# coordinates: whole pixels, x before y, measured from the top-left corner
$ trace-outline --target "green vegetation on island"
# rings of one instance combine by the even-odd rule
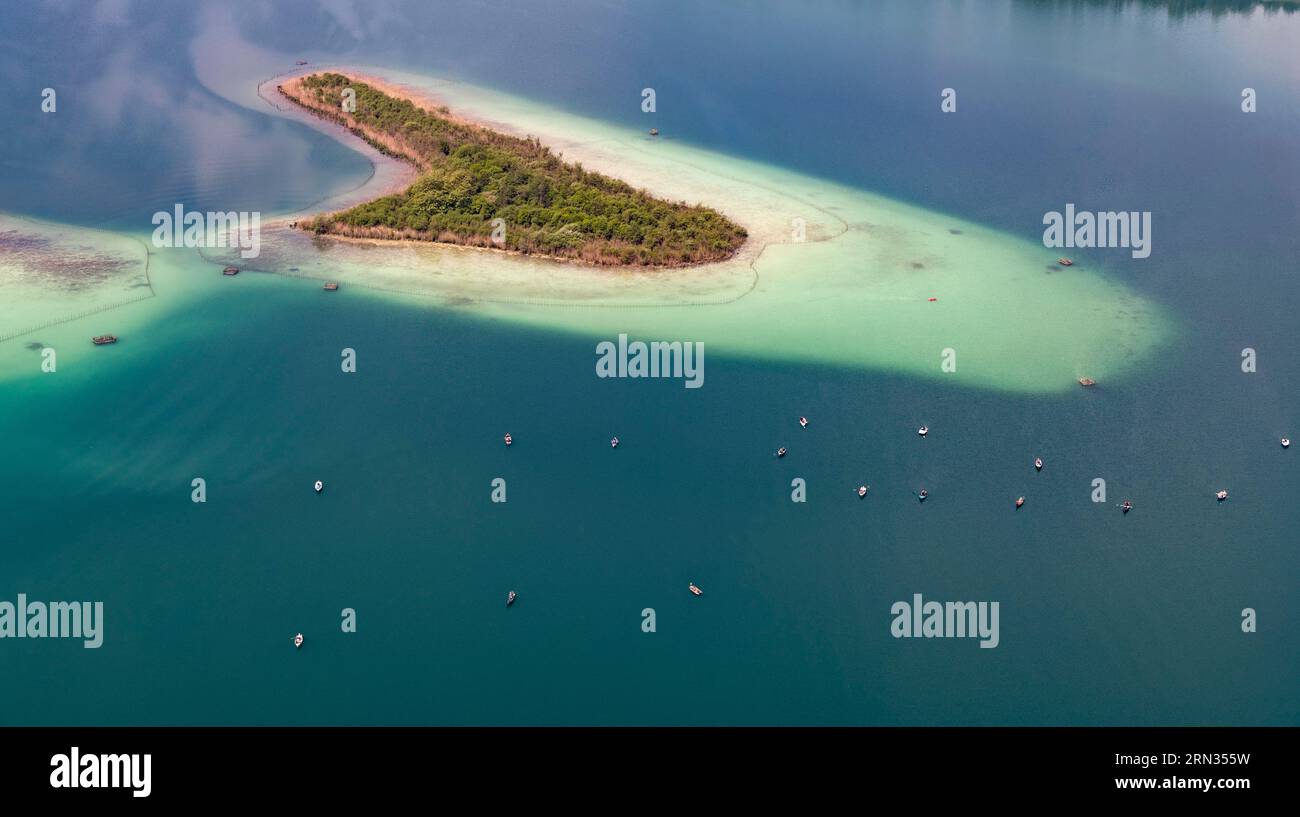
[[[339,73],[320,73],[287,82],[279,89],[288,98],[319,115],[343,124],[383,153],[410,161],[423,172],[407,190],[336,213],[322,215],[299,224],[318,233],[367,238],[415,239],[503,249],[608,265],[678,266],[716,261],[730,257],[746,239],[745,230],[710,208],[660,200],[625,183],[563,160],[534,138],[520,138],[454,119],[444,107],[433,112]],[[343,110],[346,88],[355,94],[355,111]]]

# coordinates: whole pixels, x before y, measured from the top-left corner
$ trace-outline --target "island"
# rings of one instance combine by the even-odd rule
[[[605,266],[677,267],[722,261],[732,257],[747,238],[746,230],[709,207],[661,200],[624,182],[564,161],[536,138],[507,135],[453,116],[446,107],[430,109],[340,73],[322,72],[286,80],[276,88],[286,98],[319,117],[339,123],[383,153],[413,164],[421,174],[409,188],[339,212],[321,214],[296,222],[298,227],[318,234],[370,239],[431,241],[486,248]]]

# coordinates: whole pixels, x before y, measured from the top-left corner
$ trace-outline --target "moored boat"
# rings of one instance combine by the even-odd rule
[[[1282,437],[1281,440],[1281,446],[1284,448],[1289,448],[1291,441],[1288,437]]]
[[[808,425],[808,419],[805,417],[799,417],[799,423],[802,428],[806,428]]]
[[[610,442],[611,448],[617,448],[620,442],[618,437],[613,437]]]
[[[866,496],[868,491],[868,486],[862,485],[856,489],[857,495],[861,498]]]
[[[110,335],[109,334],[92,337],[92,343],[95,345],[106,345],[116,343],[118,339],[116,335]]]
[[[1087,376],[1078,378],[1078,382],[1081,386],[1086,387],[1091,387],[1096,385],[1096,381],[1093,379]]]
[[[923,488],[918,491],[917,497],[919,501],[923,502],[927,499],[928,495],[928,490]]]
[[[326,282],[323,286],[323,290],[328,291],[337,291],[339,288],[339,284],[335,282]]]
[[[697,596],[702,596],[702,590],[697,586],[693,583],[688,583],[689,591],[693,594]]]
[[[304,637],[302,633],[298,633],[292,638],[295,648],[301,648],[304,642]]]
[[[1034,463],[1036,470],[1041,471],[1043,467],[1043,462],[1041,458],[1035,458]]]
[[[319,494],[323,491],[323,481],[319,480],[316,480],[313,487],[315,492]]]
[[[515,601],[517,597],[517,593],[513,590],[508,592],[506,603],[507,607],[511,606]]]
[[[1057,263],[1061,266],[1066,267],[1072,266],[1074,262],[1070,258],[1066,257],[1062,257],[1057,259]]]
[[[650,128],[649,131],[649,135],[652,136],[658,136],[660,131],[656,128]]]
[[[1228,493],[1226,490],[1220,489],[1215,494],[1216,499],[1219,501],[1225,501],[1228,497]]]
[[[1122,503],[1120,507],[1121,507],[1122,512],[1126,514],[1132,509],[1133,505],[1130,500],[1125,499]]]
[[[512,436],[510,433],[506,433],[503,438],[505,444],[508,448],[512,443]]]
[[[1025,503],[1025,499],[1024,496],[1019,496],[1015,501],[1015,507],[1018,508],[1022,507]]]
[[[228,276],[233,276],[237,275],[240,271],[238,267],[232,266],[228,266],[223,269],[223,275]]]
[[[923,437],[927,436],[929,431],[928,426],[923,425],[917,430],[918,435]]]
[[[780,447],[776,453],[776,458],[782,458],[786,455],[787,451],[786,447]]]

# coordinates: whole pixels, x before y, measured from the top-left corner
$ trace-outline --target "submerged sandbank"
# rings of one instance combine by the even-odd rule
[[[46,327],[91,315],[122,305],[154,296],[148,273],[149,262],[147,247],[137,239],[100,230],[57,224],[0,212],[0,292],[0,343],[13,342]]]
[[[898,372],[991,389],[1030,393],[1078,390],[1076,378],[1087,374],[1108,387],[1139,368],[1175,330],[1162,311],[1097,266],[1102,253],[1079,257],[1069,270],[1053,265],[1057,254],[1031,241],[839,184],[560,111],[496,91],[386,69],[314,63],[290,74],[335,69],[428,101],[497,130],[537,137],[570,160],[620,178],[661,198],[709,204],[749,230],[750,240],[727,262],[666,271],[598,269],[454,246],[319,239],[294,230],[265,214],[260,257],[237,262],[249,275],[258,271],[343,282],[341,297],[367,291],[474,316],[606,339],[625,333],[639,339],[702,341],[710,354]],[[262,113],[291,118],[328,133],[373,159],[377,173],[365,186],[313,206],[311,212],[337,208],[410,182],[380,170],[412,172],[406,164],[388,159],[345,130],[287,106],[277,108],[256,92],[278,81],[270,67],[292,65],[292,59],[254,48],[240,58],[241,75],[215,69],[213,59],[230,66],[228,41],[225,52],[195,44],[196,73],[215,93]],[[194,251],[166,250],[156,254],[160,301],[202,296],[221,282],[183,273]],[[165,303],[130,315],[162,316]],[[57,297],[27,314],[62,308]],[[220,251],[203,251],[215,265],[225,260]]]
[[[1071,269],[1055,266],[1056,253],[1037,244],[950,216],[811,177],[566,113],[491,90],[368,66],[316,65],[311,70],[335,70],[431,106],[447,106],[455,115],[503,132],[535,136],[572,162],[619,177],[664,199],[707,203],[746,228],[752,237],[730,261],[683,270],[653,272],[594,270],[529,258],[511,258],[459,248],[380,242],[323,241],[279,231],[268,237],[257,268],[329,279],[419,297],[482,316],[599,337],[626,333],[647,339],[703,340],[714,353],[897,371],[1001,390],[1045,393],[1079,388],[1075,379],[1086,374],[1106,383],[1134,368],[1173,333],[1172,321],[1128,287],[1099,271],[1096,258],[1078,258]],[[352,147],[361,141],[350,134],[335,133]]]

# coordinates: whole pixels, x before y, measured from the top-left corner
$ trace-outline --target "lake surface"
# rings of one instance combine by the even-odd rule
[[[1296,449],[1281,451],[1279,436],[1300,436],[1294,274],[1300,201],[1300,14],[1212,11],[1172,15],[1159,3],[940,1],[843,4],[535,3],[511,12],[410,2],[230,11],[217,2],[116,10],[108,3],[81,20],[27,10],[6,13],[0,164],[0,211],[145,240],[157,209],[295,211],[364,182],[370,163],[322,132],[231,103],[199,82],[190,43],[215,30],[300,59],[371,64],[476,84],[621,127],[657,126],[675,141],[827,180],[1038,243],[1047,210],[1151,210],[1154,253],[1141,261],[1120,250],[1085,252],[1088,264],[1163,312],[1171,328],[1113,386],[1035,394],[849,365],[708,352],[706,385],[595,378],[593,342],[583,334],[351,290],[325,296],[314,281],[267,275],[215,276],[197,252],[151,252],[151,299],[0,343],[0,599],[103,600],[104,646],[49,639],[0,640],[1,723],[1300,724]],[[890,606],[912,598],[1000,602],[1000,645],[981,650],[973,639],[893,639]],[[77,350],[44,375],[33,342]],[[81,350],[88,335],[113,330],[124,339],[109,349]],[[41,88],[58,89],[58,113],[39,113]],[[358,350],[357,373],[339,373],[342,346]],[[939,113],[941,88],[957,90],[958,113]],[[1242,609],[1258,611],[1258,633],[1241,632]],[[654,117],[639,110],[644,87],[657,90]],[[194,477],[207,480],[207,503],[190,502]],[[808,502],[790,501],[793,478],[807,480]],[[341,609],[357,611],[357,633],[341,632]],[[1244,87],[1256,89],[1258,112],[1241,113]],[[508,503],[490,501],[496,477],[508,481]],[[1258,371],[1241,371],[1245,347],[1256,350]],[[1108,501],[1093,502],[1093,479],[1106,479]],[[654,608],[656,632],[642,632],[643,609]]]

